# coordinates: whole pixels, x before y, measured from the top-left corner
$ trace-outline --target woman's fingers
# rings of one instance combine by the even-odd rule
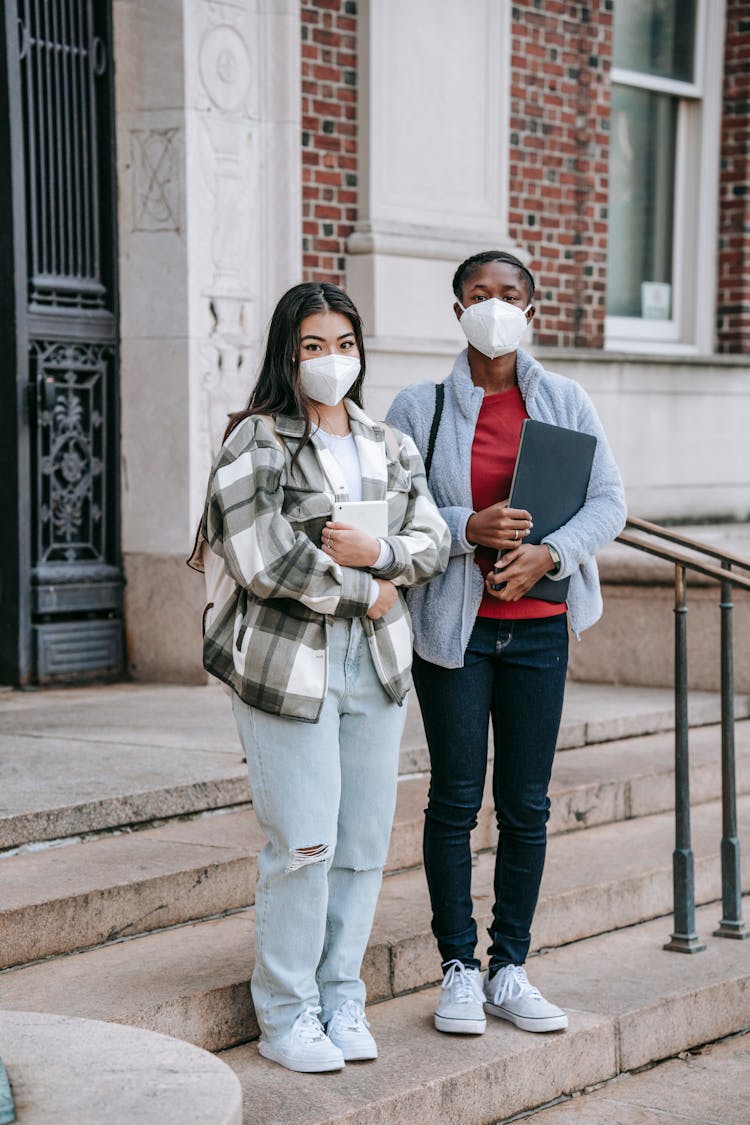
[[[380,554],[380,543],[377,539],[351,525],[329,522],[323,526],[321,538],[321,549],[337,563],[344,566],[367,567],[375,565]]]
[[[527,510],[511,508],[507,506],[503,508],[504,514],[511,520],[526,525],[531,525],[532,521],[531,515]],[[503,507],[502,505],[498,505],[498,507]]]

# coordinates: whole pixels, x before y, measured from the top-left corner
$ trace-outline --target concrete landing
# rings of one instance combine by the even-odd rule
[[[0,1011],[0,1046],[11,1085],[18,1125],[115,1125],[240,1125],[242,1119],[240,1086],[230,1068],[209,1053],[185,1043],[155,1033],[112,1024],[46,1014]]]

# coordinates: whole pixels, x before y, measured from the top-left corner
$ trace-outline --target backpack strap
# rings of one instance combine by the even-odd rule
[[[427,450],[424,463],[425,467],[425,475],[429,479],[430,470],[432,462],[436,440],[440,424],[444,404],[445,390],[443,383],[438,383],[435,389],[435,408],[429,437]]]

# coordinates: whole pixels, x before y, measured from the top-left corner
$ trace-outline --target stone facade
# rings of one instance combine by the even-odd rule
[[[279,293],[298,279],[300,246],[300,193],[299,12],[296,0],[279,0],[266,4],[235,0],[114,0],[115,33],[121,311],[122,497],[123,559],[127,583],[125,611],[129,670],[138,679],[200,677],[200,583],[184,565],[204,498],[208,470],[230,413],[245,403],[258,363],[265,327]]]
[[[269,314],[282,291],[300,279],[326,279],[346,286],[365,317],[368,352],[367,409],[382,417],[396,391],[407,382],[445,378],[463,339],[452,309],[451,276],[461,258],[491,246],[516,251],[536,274],[538,315],[527,341],[547,366],[579,379],[592,395],[613,441],[634,513],[655,519],[748,518],[750,507],[744,436],[750,426],[750,389],[742,358],[750,343],[746,178],[747,6],[744,0],[716,0],[726,15],[726,62],[704,78],[721,103],[720,218],[702,214],[697,236],[717,243],[705,290],[718,293],[718,337],[713,345],[638,354],[607,350],[605,315],[613,13],[612,1],[515,0],[242,0],[114,0],[121,293],[122,513],[129,668],[136,678],[190,680],[201,676],[197,625],[202,585],[183,565],[201,505],[208,467],[228,413],[246,400],[257,367]]]

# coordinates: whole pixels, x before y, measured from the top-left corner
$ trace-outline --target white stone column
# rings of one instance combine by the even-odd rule
[[[200,675],[200,580],[183,565],[203,502],[210,462],[230,412],[245,404],[256,375],[266,323],[279,294],[300,277],[299,0],[114,0],[119,201],[123,482],[122,499],[123,550],[127,581],[126,622],[130,668],[137,678],[184,679]]]
[[[347,286],[365,319],[375,384],[370,393],[399,385],[416,366],[431,365],[430,354],[451,354],[463,338],[451,311],[451,278],[459,261],[480,249],[511,248],[507,227],[508,90],[510,57],[510,6],[507,0],[408,0],[362,0],[360,7],[359,60],[359,153],[360,219],[348,242]]]

